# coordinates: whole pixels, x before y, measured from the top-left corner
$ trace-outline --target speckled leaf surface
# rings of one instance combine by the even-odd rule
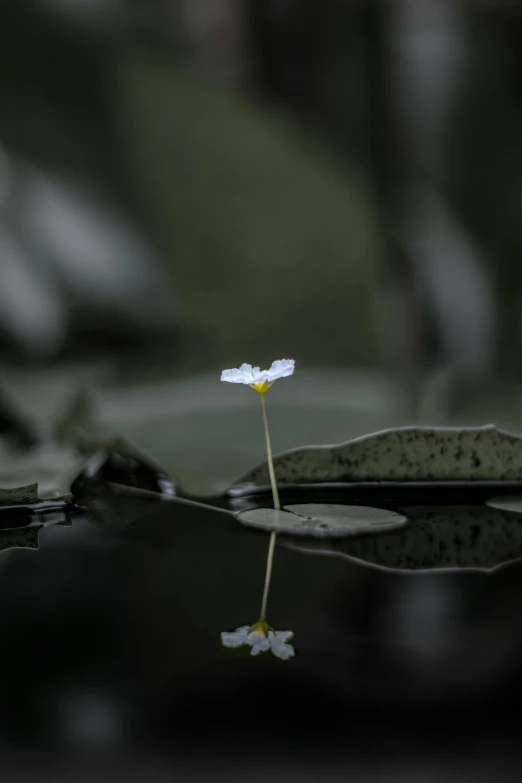
[[[16,487],[0,488],[0,506],[5,505],[21,505],[38,503],[39,499],[38,494],[38,483],[33,483],[27,485]]]
[[[468,569],[487,572],[522,558],[522,515],[493,509],[484,506],[429,509],[408,509],[408,526],[376,536],[362,536],[340,542],[333,541],[326,545],[309,543],[297,545],[300,552],[345,558],[350,561],[357,561],[383,569],[407,571],[450,569]],[[296,548],[291,542],[290,548]]]
[[[522,438],[488,425],[476,428],[442,428],[408,427],[386,430],[363,436],[341,444],[297,448],[281,453],[274,458],[276,477],[280,485],[367,481],[492,480],[522,480]],[[270,484],[266,461],[244,475],[229,488],[230,493],[238,493]]]
[[[21,548],[38,549],[39,545],[38,539],[40,527],[28,527],[15,530],[0,531],[0,552],[8,549]]]
[[[43,513],[36,512],[31,515],[27,515],[27,524],[22,527],[5,527],[0,528],[0,553],[6,550],[19,548],[34,549],[39,549],[39,533],[44,528],[57,526],[64,527],[71,527],[71,520],[64,509],[53,511],[48,509]],[[13,524],[14,520],[9,516],[3,516],[0,522],[6,525]]]

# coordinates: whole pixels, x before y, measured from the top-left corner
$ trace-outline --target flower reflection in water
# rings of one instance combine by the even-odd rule
[[[251,646],[251,655],[257,656],[261,652],[271,651],[274,656],[286,661],[295,655],[294,647],[287,643],[294,635],[292,631],[274,631],[266,621],[266,611],[276,539],[276,534],[271,532],[264,587],[259,620],[252,626],[242,626],[231,632],[221,632],[221,641],[224,647],[230,647]]]
[[[283,660],[287,660],[295,655],[294,647],[287,643],[293,636],[293,631],[275,631],[264,622],[260,621],[252,626],[243,626],[232,632],[224,632],[220,635],[223,646],[230,647],[251,646],[251,655],[256,656],[261,652],[265,652],[270,650],[273,655]]]

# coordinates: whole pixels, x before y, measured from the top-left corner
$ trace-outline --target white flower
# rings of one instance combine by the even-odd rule
[[[243,626],[232,632],[221,632],[221,641],[224,646],[233,648],[245,645],[251,646],[251,655],[256,656],[261,652],[265,652],[270,650],[273,655],[283,660],[287,660],[295,656],[294,647],[286,642],[293,637],[293,631],[275,631],[264,623],[259,622],[252,626]]]
[[[221,381],[233,383],[240,383],[254,386],[259,391],[266,391],[272,384],[277,379],[293,374],[295,365],[295,361],[291,359],[284,359],[274,361],[268,370],[262,370],[258,367],[253,367],[249,364],[244,363],[239,368],[224,370],[221,375]]]

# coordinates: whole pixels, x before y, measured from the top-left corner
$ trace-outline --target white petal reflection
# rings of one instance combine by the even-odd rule
[[[273,655],[283,660],[287,660],[295,656],[295,651],[293,646],[286,643],[286,640],[293,636],[293,632],[289,631],[284,632],[275,632],[274,637],[271,641],[271,651]]]
[[[233,632],[221,632],[221,641],[224,646],[233,648],[241,646],[246,644],[246,639],[248,635],[249,626],[244,626],[237,629]]]
[[[242,646],[251,646],[251,656],[257,656],[261,652],[271,651],[274,656],[282,660],[287,660],[295,656],[295,651],[293,646],[286,642],[294,636],[293,631],[276,631],[269,629],[267,634],[257,630],[253,630],[248,626],[242,626],[234,631],[221,633],[221,641],[224,647],[236,648]]]

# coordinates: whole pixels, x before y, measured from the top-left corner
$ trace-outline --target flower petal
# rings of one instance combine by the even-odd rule
[[[272,381],[284,377],[290,376],[294,372],[295,366],[295,360],[290,359],[275,360],[268,371],[268,380]]]
[[[223,370],[221,376],[221,381],[229,382],[234,383],[245,383],[244,375],[240,369],[234,368],[236,369],[231,369]]]
[[[253,367],[252,370],[252,382],[255,383],[261,382],[268,379],[268,371],[261,371],[259,367]]]
[[[275,360],[269,370],[262,370],[258,367],[253,367],[249,363],[244,363],[238,368],[223,370],[221,376],[222,381],[234,383],[252,384],[267,381],[273,382],[274,380],[291,375],[294,371],[295,364],[294,360],[289,359]]]
[[[247,363],[243,363],[238,370],[242,373],[243,379],[243,383],[251,383],[254,377],[254,372],[255,368],[251,365]]]

